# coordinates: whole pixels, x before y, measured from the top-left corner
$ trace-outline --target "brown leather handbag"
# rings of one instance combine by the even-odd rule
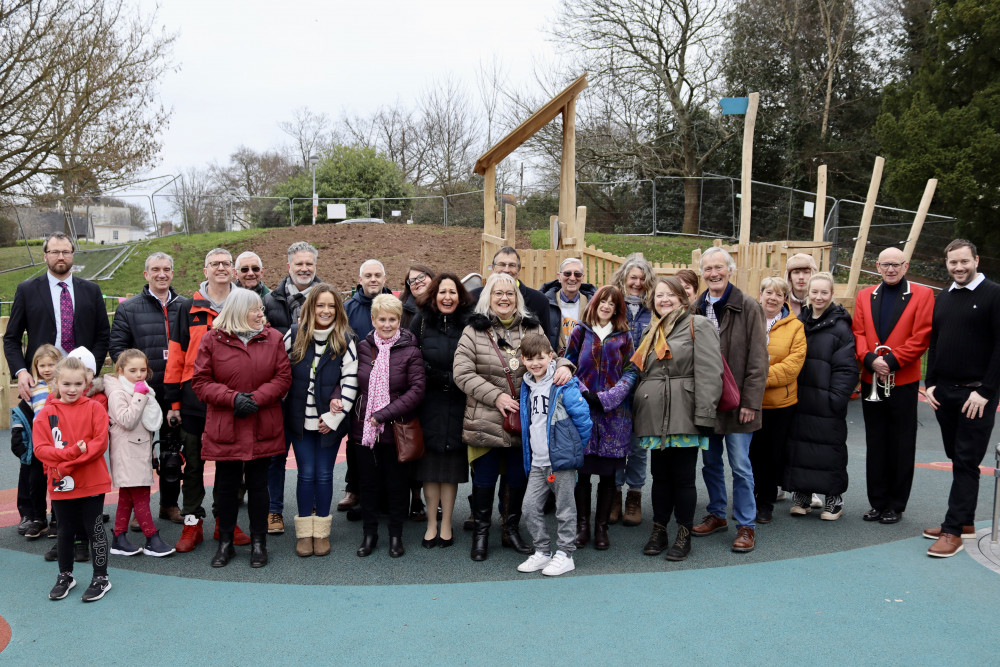
[[[403,463],[422,458],[425,453],[424,439],[421,426],[418,418],[413,417],[406,421],[391,421],[397,452],[398,462]]]

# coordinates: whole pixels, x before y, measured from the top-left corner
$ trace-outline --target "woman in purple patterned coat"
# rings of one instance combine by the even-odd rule
[[[590,539],[591,475],[599,475],[594,526],[594,547],[599,550],[609,549],[608,524],[613,499],[616,494],[615,474],[625,468],[626,456],[631,449],[632,419],[629,396],[637,377],[629,360],[633,353],[634,346],[622,293],[616,287],[604,286],[599,289],[591,300],[580,323],[572,330],[564,357],[578,367],[576,376],[588,390],[582,393],[590,405],[593,427],[591,436],[585,450],[584,466],[579,471],[575,492],[577,511],[577,546],[584,546]]]

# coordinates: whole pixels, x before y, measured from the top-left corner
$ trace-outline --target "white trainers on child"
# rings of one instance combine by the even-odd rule
[[[525,561],[518,566],[518,571],[524,573],[534,572],[546,568],[553,559],[549,554],[546,554],[536,551]]]
[[[542,570],[542,575],[553,576],[558,576],[575,569],[575,564],[571,556],[562,551],[557,551],[554,557],[552,557],[550,564]]]

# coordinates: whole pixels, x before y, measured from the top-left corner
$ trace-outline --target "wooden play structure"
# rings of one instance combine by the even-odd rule
[[[597,285],[607,284],[615,270],[625,262],[624,258],[585,244],[586,208],[576,206],[575,185],[575,128],[576,98],[588,85],[584,74],[553,98],[478,159],[473,171],[484,176],[484,228],[481,245],[481,267],[483,275],[487,275],[494,255],[503,246],[515,247],[516,222],[515,207],[507,203],[502,216],[497,206],[496,165],[557,116],[562,115],[562,148],[559,191],[559,213],[550,219],[550,250],[518,249],[521,259],[520,279],[534,288],[555,278],[561,262],[570,257],[578,258],[583,262],[588,281]],[[763,277],[782,275],[788,256],[804,252],[813,256],[821,270],[830,271],[836,258],[832,256],[833,243],[823,240],[826,210],[827,166],[822,164],[818,169],[813,241],[778,240],[750,243],[751,185],[753,134],[760,94],[755,92],[748,96],[744,127],[739,241],[734,245],[724,245],[721,240],[714,241],[732,255],[738,267],[733,282],[742,290],[754,296]],[[877,156],[851,263],[848,282],[835,285],[835,300],[853,312],[864,253],[880,184],[884,159]],[[932,178],[927,185],[904,249],[904,256],[909,260],[920,234],[937,182]],[[671,275],[688,267],[699,273],[701,250],[694,250],[689,264],[652,264],[657,275]]]

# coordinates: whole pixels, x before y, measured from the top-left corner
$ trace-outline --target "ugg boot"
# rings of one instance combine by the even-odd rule
[[[616,493],[613,485],[603,485],[599,484],[597,492],[594,537],[594,547],[598,550],[605,550],[609,548],[610,544],[608,536],[608,525],[612,502]]]
[[[574,490],[575,499],[577,511],[577,535],[575,540],[575,544],[578,548],[583,547],[589,542],[591,528],[590,523],[591,501],[591,485],[587,483],[578,482]]]
[[[296,554],[301,557],[307,557],[314,554],[314,548],[313,539],[315,535],[314,528],[314,515],[310,515],[305,517],[294,516],[294,527],[297,540],[296,545]]]
[[[522,513],[522,504],[526,489],[508,487],[507,501],[505,505],[505,514],[503,523],[502,546],[512,548],[517,552],[525,555],[533,553],[534,549],[531,545],[525,542],[519,532],[519,524]]]
[[[474,561],[485,561],[488,557],[488,551],[489,531],[491,522],[493,487],[483,487],[473,486],[471,495],[472,499],[473,514],[475,522],[473,540],[470,557]]]
[[[325,556],[330,553],[331,547],[329,538],[331,530],[332,516],[323,517],[313,516],[313,532],[312,551],[315,556]]]

